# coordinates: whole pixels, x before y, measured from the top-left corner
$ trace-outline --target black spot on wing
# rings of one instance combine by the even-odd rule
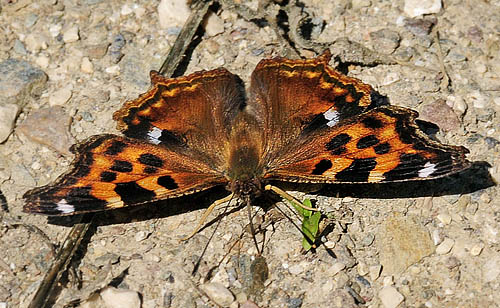
[[[106,207],[106,201],[96,198],[91,195],[91,187],[86,186],[84,187],[79,187],[73,188],[69,191],[64,199],[65,199],[67,203],[73,205],[75,209],[75,213],[79,212],[90,211],[95,211],[104,210]]]
[[[132,180],[131,182],[117,183],[114,191],[121,197],[122,201],[126,204],[131,204],[150,201],[157,195],[152,191],[148,190],[142,187]]]
[[[325,145],[327,150],[331,151],[333,155],[339,155],[345,152],[346,150],[344,146],[353,138],[347,134],[343,133],[336,136],[335,136]]]
[[[158,178],[157,183],[161,186],[165,188],[170,190],[179,188],[178,187],[178,186],[174,179],[170,176],[166,175]]]
[[[115,180],[116,180],[117,174],[115,172],[103,171],[100,175],[101,181],[106,182],[111,182]]]
[[[141,163],[145,165],[146,165],[159,168],[163,166],[164,163],[162,159],[157,156],[153,154],[147,153],[143,154],[141,154],[138,160]]]
[[[394,169],[384,173],[385,181],[395,181],[408,179],[413,178],[418,178],[418,171],[422,169],[427,161],[421,156],[417,154],[412,154],[404,153],[400,155],[400,163]]]
[[[374,169],[377,163],[376,164],[375,158],[368,158],[364,159],[357,159],[352,162],[350,166],[336,174],[336,179],[343,182],[367,182],[370,172],[370,171]]]
[[[90,173],[90,168],[94,162],[93,154],[89,152],[81,154],[83,155],[83,156],[75,167],[74,172],[73,172],[71,177],[66,177],[64,181],[65,185],[72,185],[79,181],[77,180],[86,176]]]
[[[358,140],[357,145],[356,145],[358,149],[363,149],[371,147],[379,143],[379,142],[378,138],[374,135],[367,135],[369,136],[362,137],[362,138]]]
[[[302,134],[307,134],[311,132],[315,131],[326,126],[329,121],[326,119],[323,113],[318,113],[320,114],[315,115],[311,121],[307,125],[302,132]]]
[[[312,172],[313,175],[321,175],[332,167],[333,165],[331,161],[326,159],[322,159],[319,163],[316,164],[314,169]]]
[[[114,140],[108,148],[106,149],[105,154],[110,155],[116,155],[120,153],[125,149],[126,145],[125,143],[117,140]]]
[[[391,148],[389,144],[386,142],[384,143],[382,143],[375,146],[374,149],[375,153],[379,155],[385,154],[389,152]]]
[[[110,169],[110,170],[118,172],[126,173],[127,172],[131,172],[133,168],[132,164],[130,162],[119,160],[115,160],[113,163],[113,164]]]
[[[365,127],[372,129],[377,129],[383,127],[383,125],[382,121],[374,117],[370,116],[361,120],[361,121]]]

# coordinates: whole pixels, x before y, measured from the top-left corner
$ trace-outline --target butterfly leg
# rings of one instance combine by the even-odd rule
[[[221,199],[217,200],[210,205],[205,211],[197,226],[192,233],[188,236],[181,239],[181,241],[185,241],[191,238],[192,237],[200,230],[207,218],[209,216],[216,206],[229,201],[235,196],[232,192],[230,195]]]
[[[268,184],[263,188],[266,190],[270,190],[274,192],[289,202],[297,204],[300,207],[307,210],[312,211],[318,211],[318,209],[305,206],[304,204],[283,190],[275,186]]]

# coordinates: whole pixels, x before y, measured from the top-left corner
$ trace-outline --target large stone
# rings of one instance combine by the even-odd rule
[[[22,108],[31,97],[40,95],[46,84],[47,79],[47,75],[41,70],[27,62],[22,60],[14,59],[11,58],[4,61],[0,62],[0,104],[4,105],[9,104],[15,104]]]
[[[415,217],[405,216],[399,213],[394,213],[382,224],[377,234],[376,241],[380,254],[380,262],[383,267],[383,271],[384,275],[392,275],[401,273],[411,265],[417,263],[423,258],[433,253],[435,248],[434,244],[428,231]]]

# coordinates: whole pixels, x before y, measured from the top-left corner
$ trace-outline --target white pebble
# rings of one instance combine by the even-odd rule
[[[222,19],[220,18],[215,14],[210,14],[206,21],[205,28],[205,30],[208,36],[214,36],[216,35],[224,32],[224,23]]]
[[[52,93],[52,94],[49,98],[49,104],[50,106],[63,105],[72,97],[72,87],[68,86],[66,87],[58,90]]]
[[[114,66],[107,67],[105,70],[106,73],[116,75],[120,73],[120,66],[118,65],[112,65]]]
[[[446,238],[438,245],[436,249],[436,253],[440,255],[446,254],[449,252],[450,252],[454,245],[454,240],[449,238]]]
[[[405,0],[404,5],[404,11],[407,15],[411,17],[415,17],[426,14],[430,14],[439,13],[442,7],[441,0]]]
[[[159,19],[160,27],[164,29],[178,25],[182,25],[186,21],[190,14],[190,9],[186,1],[180,1],[162,0],[158,6],[158,15]]]
[[[395,308],[404,300],[404,296],[398,292],[396,288],[391,286],[387,286],[383,288],[379,291],[378,295],[383,304],[385,308]]]
[[[64,31],[63,36],[63,41],[66,43],[70,43],[78,41],[80,37],[79,36],[79,30],[77,26],[72,26]]]
[[[477,256],[482,252],[483,248],[484,248],[482,244],[477,244],[473,246],[470,251],[471,255],[476,256]]]
[[[383,278],[383,285],[386,286],[392,286],[394,283],[394,279],[392,275],[390,275]]]
[[[144,231],[140,231],[135,234],[135,240],[138,242],[143,240],[147,238],[149,234],[148,232]]]
[[[36,58],[35,63],[42,68],[45,69],[48,67],[50,61],[49,57],[48,57],[44,55],[41,55]]]
[[[133,11],[133,10],[128,4],[124,4],[121,8],[120,14],[126,16],[124,15],[128,15],[132,13]]]
[[[138,292],[130,290],[124,289],[119,289],[112,287],[107,287],[101,291],[100,295],[105,304],[109,308],[139,308],[141,305],[141,301]]]
[[[445,225],[451,224],[452,218],[449,214],[445,213],[440,213],[442,214],[437,215],[437,219],[442,223]]]
[[[210,282],[212,283],[207,283],[200,286],[201,289],[206,293],[208,297],[218,305],[224,307],[229,307],[235,299],[234,295],[225,287],[221,284],[216,282]]]
[[[52,37],[57,37],[62,29],[62,25],[60,24],[54,24],[49,26],[49,32]]]
[[[94,67],[92,63],[88,57],[83,57],[82,60],[80,68],[83,73],[92,74],[94,71]]]

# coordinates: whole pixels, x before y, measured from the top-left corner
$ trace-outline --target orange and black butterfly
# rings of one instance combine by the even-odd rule
[[[76,157],[70,170],[51,184],[31,190],[25,194],[24,212],[54,215],[67,215],[126,207],[191,194],[219,185],[226,186],[230,194],[248,200],[260,192],[269,181],[320,183],[367,183],[433,179],[461,171],[471,164],[464,158],[468,151],[464,147],[444,145],[432,140],[419,129],[415,122],[416,112],[409,109],[388,105],[370,86],[336,71],[328,65],[331,56],[328,51],[315,59],[295,60],[280,58],[262,60],[252,73],[250,85],[247,90],[239,77],[222,68],[214,70],[197,72],[183,77],[168,79],[155,72],[151,73],[152,88],[135,100],[127,103],[113,115],[124,136],[107,134],[94,136],[71,148]]]

